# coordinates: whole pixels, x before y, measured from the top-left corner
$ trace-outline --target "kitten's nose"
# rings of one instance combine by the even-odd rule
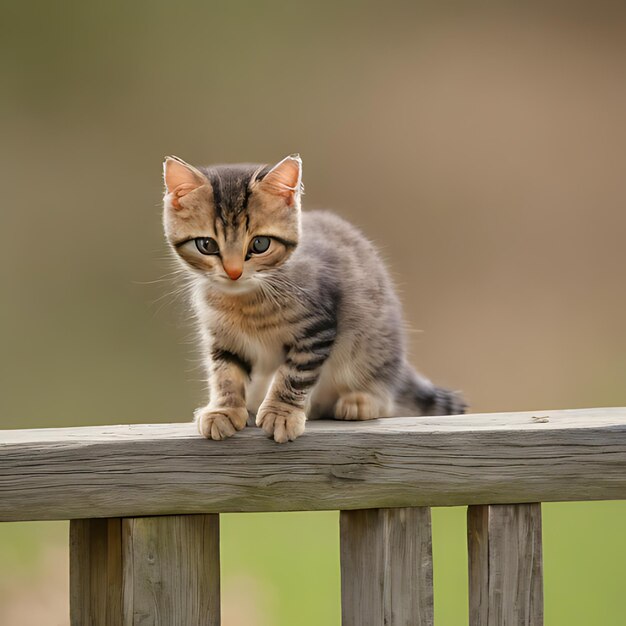
[[[236,266],[224,265],[224,270],[231,280],[238,280],[241,276],[243,272],[243,268]]]
[[[226,245],[222,251],[222,264],[225,272],[231,280],[235,281],[239,279],[243,273],[244,267],[244,256],[240,250],[238,249],[236,245],[231,244],[230,246]]]

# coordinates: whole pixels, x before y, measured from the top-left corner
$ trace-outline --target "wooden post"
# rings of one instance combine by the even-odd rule
[[[163,625],[220,626],[219,572],[219,516],[212,515],[172,516],[123,519],[124,588],[123,593],[124,626]]]
[[[211,514],[95,520],[73,520],[70,527],[71,548],[70,565],[71,626],[166,626],[178,624],[189,626],[220,626],[219,573],[219,515]]]
[[[72,626],[121,626],[122,560],[121,527],[121,518],[81,520],[70,520],[70,620]]]
[[[470,626],[543,626],[542,542],[541,537],[541,504],[520,504],[516,505],[497,505],[469,506],[468,511],[469,595]]]
[[[340,511],[341,574],[342,626],[433,626],[433,597],[431,519],[429,507],[407,508]]]

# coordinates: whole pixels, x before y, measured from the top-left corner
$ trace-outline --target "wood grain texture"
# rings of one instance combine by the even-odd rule
[[[412,508],[380,509],[342,511],[340,515],[342,626],[432,626],[434,617],[433,606],[433,576],[430,509],[426,507]]]
[[[541,505],[536,504],[471,506],[468,510],[469,596],[470,626],[543,626],[543,601]]]
[[[208,441],[198,437],[194,424],[111,426],[64,429],[0,431],[0,521],[110,517],[216,512],[350,509],[575,500],[626,499],[626,408],[616,408],[413,418],[395,418],[356,423],[327,421],[308,423],[306,434],[292,443],[280,445],[266,438],[258,428],[248,428],[227,441]]]
[[[123,519],[123,575],[124,581],[123,604],[124,626],[220,626],[219,551],[219,515],[190,515]]]
[[[121,519],[80,519],[70,521],[70,621],[72,626],[122,626],[121,598],[122,590],[122,562]]]

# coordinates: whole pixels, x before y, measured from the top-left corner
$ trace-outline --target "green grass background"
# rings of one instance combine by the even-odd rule
[[[242,580],[255,582],[254,612],[258,613],[260,623],[275,626],[338,626],[340,622],[340,593],[338,512],[313,513],[253,514],[225,514],[221,521],[223,587],[233,589]],[[622,626],[626,621],[626,595],[623,590],[626,568],[626,502],[614,502],[543,504],[546,626]],[[465,507],[433,509],[433,539],[436,624],[446,626],[463,626],[467,624],[467,565],[465,535]],[[42,549],[51,543],[65,545],[67,530],[66,522],[43,523],[6,523],[0,525],[0,581],[33,575],[38,570]],[[244,585],[237,602],[247,603],[247,589]],[[224,601],[235,601],[235,595],[229,593]]]

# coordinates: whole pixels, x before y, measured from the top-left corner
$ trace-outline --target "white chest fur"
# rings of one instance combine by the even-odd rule
[[[253,365],[252,367],[251,378],[246,391],[246,401],[248,410],[255,413],[264,399],[270,386],[277,369],[284,361],[284,353],[282,343],[278,342],[274,343],[263,343],[256,341],[251,341],[248,345],[248,354]]]

